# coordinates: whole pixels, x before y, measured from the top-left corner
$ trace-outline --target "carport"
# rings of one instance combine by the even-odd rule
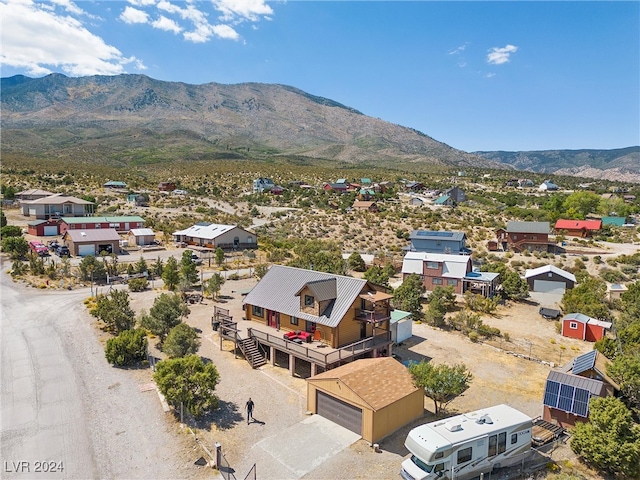
[[[424,391],[414,386],[408,370],[396,360],[390,357],[361,359],[322,373],[307,379],[307,410],[322,416],[356,433],[370,443],[378,442],[398,429],[423,415],[424,409]]]

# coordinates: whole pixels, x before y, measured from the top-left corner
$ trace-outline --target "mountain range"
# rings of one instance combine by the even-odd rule
[[[290,86],[274,84],[248,83],[229,85],[214,83],[199,85],[160,81],[141,75],[69,77],[59,74],[52,74],[41,78],[31,78],[19,75],[1,79],[2,137],[2,153],[20,153],[29,155],[62,157],[124,165],[168,161],[176,159],[263,158],[278,156],[325,160],[352,164],[500,168],[578,175],[585,172],[601,178],[606,170],[637,176],[640,183],[640,147],[611,150],[516,152],[464,152],[438,141],[419,131],[365,115],[355,109],[326,98],[315,96]]]

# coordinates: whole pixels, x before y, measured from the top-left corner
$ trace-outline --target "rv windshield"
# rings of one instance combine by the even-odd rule
[[[415,464],[422,470],[430,474],[434,467],[425,463],[417,457],[413,455],[412,454],[411,461]]]

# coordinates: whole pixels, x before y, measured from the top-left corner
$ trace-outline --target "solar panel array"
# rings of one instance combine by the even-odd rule
[[[454,233],[455,232],[437,231],[431,231],[419,230],[415,233],[419,236],[423,236],[442,237],[452,237]]]
[[[547,381],[543,403],[547,406],[565,411],[583,417],[587,417],[588,413],[588,404],[590,397],[590,391],[550,380]]]
[[[574,375],[578,375],[594,367],[597,354],[597,350],[593,350],[585,354],[579,356],[575,358],[574,363],[572,368],[572,372]]]

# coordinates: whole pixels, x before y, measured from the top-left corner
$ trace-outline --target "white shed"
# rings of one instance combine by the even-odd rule
[[[410,312],[399,310],[392,310],[391,315],[390,326],[392,334],[392,340],[397,344],[401,343],[413,336],[412,329],[413,320]]]
[[[128,232],[129,244],[134,245],[142,246],[152,244],[155,239],[155,235],[152,229],[148,228],[135,228],[137,229],[132,229]]]

